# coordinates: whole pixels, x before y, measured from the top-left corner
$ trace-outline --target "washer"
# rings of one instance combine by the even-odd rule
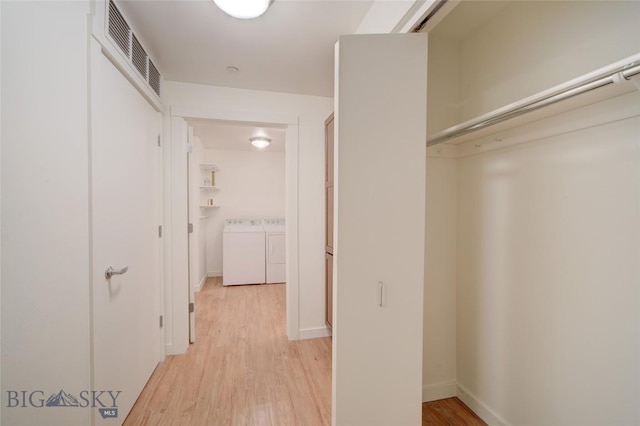
[[[278,219],[264,219],[266,259],[265,257],[266,283],[284,283],[286,280],[286,243],[285,218]]]
[[[265,283],[265,264],[266,248],[264,227],[261,219],[226,219],[223,234],[223,286],[250,284],[260,284]]]

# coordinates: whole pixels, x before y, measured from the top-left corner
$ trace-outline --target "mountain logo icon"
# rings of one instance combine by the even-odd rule
[[[50,396],[47,400],[45,404],[48,407],[78,407],[79,403],[76,397],[70,394],[67,394],[64,390],[60,390],[57,394],[55,393]]]

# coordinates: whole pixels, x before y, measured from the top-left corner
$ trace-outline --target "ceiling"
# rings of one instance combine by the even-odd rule
[[[243,151],[278,152],[285,152],[285,141],[286,129],[283,127],[261,125],[260,127],[239,123],[226,123],[203,120],[189,120],[189,124],[194,128],[194,136],[198,137],[207,149]],[[272,139],[271,145],[264,149],[259,149],[252,146],[249,140],[249,138],[254,136],[266,136]]]
[[[210,0],[151,1],[135,0],[120,0],[118,4],[166,80],[241,88],[333,97],[334,45],[340,35],[353,34],[371,6],[372,0],[276,0],[262,17],[252,20],[239,20],[226,15]],[[232,73],[226,69],[231,66],[239,68],[239,72]]]

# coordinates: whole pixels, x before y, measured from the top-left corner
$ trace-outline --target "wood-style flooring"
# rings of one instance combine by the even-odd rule
[[[170,356],[158,366],[125,421],[124,425],[235,425],[314,426],[331,425],[331,338],[323,338],[289,342],[285,330],[285,286],[281,284],[223,287],[219,278],[210,278],[200,292],[196,294],[196,341],[184,355]],[[423,425],[480,425],[484,424],[456,398],[423,404]]]

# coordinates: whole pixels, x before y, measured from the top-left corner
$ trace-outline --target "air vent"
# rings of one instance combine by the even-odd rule
[[[113,1],[110,1],[109,6],[109,21],[108,30],[109,34],[124,53],[129,57],[130,47],[129,40],[130,28],[124,18],[115,5]]]
[[[109,9],[107,26],[109,35],[116,45],[123,53],[129,62],[140,74],[152,90],[159,96],[160,94],[160,83],[161,77],[159,72],[151,60],[140,42],[129,26],[113,0],[109,0]]]
[[[147,61],[148,57],[144,49],[134,34],[133,36],[132,41],[132,62],[134,66],[147,81]]]
[[[156,68],[150,58],[148,62],[149,66],[149,71],[148,80],[149,84],[151,87],[156,93],[156,94],[160,95],[160,74]]]

